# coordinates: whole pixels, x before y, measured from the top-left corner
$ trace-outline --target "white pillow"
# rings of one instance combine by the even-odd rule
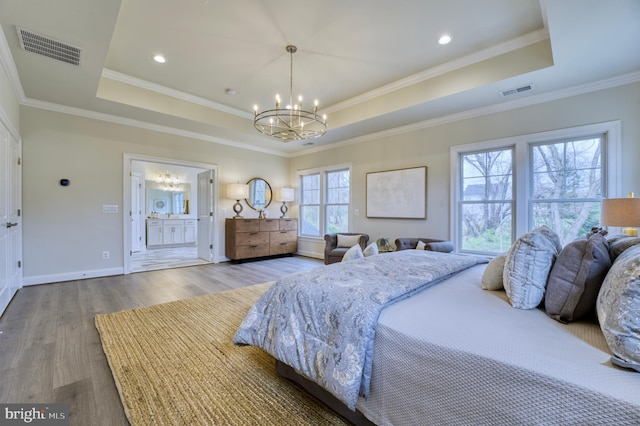
[[[511,305],[519,309],[532,309],[537,307],[543,299],[548,276],[554,262],[562,247],[558,237],[551,229],[544,225],[539,228],[518,238],[506,254],[503,276],[503,284]]]
[[[364,257],[363,252],[359,244],[357,244],[348,249],[342,259],[342,262],[347,262],[353,260],[359,259]]]
[[[422,241],[418,241],[417,246],[416,244],[416,249],[419,250],[425,250],[426,245],[427,244]]]
[[[373,255],[377,255],[379,254],[379,250],[377,244],[378,243],[373,242],[366,247],[363,252],[364,257],[373,256]]]
[[[506,252],[492,259],[487,266],[483,274],[482,279],[482,288],[486,290],[504,290],[503,279],[503,274],[505,261],[506,257]]]
[[[361,235],[349,235],[337,234],[337,247],[348,248],[349,248],[359,243]]]

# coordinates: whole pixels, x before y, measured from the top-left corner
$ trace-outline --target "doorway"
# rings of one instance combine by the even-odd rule
[[[125,154],[124,165],[123,206],[124,234],[124,274],[153,270],[174,268],[215,262],[218,257],[217,243],[216,212],[215,203],[217,166],[209,164]],[[200,177],[206,174],[207,178],[204,192]],[[206,217],[201,213],[206,210]]]

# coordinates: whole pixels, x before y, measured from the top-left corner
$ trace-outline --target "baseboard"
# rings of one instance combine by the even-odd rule
[[[324,259],[324,252],[320,253],[313,251],[298,250],[296,253],[298,255],[307,257],[320,259]]]
[[[117,275],[121,275],[124,274],[124,267],[119,267],[117,268],[102,269],[96,270],[82,271],[78,271],[59,274],[54,274],[42,275],[27,277],[23,277],[23,286],[27,286],[76,280],[101,277]]]

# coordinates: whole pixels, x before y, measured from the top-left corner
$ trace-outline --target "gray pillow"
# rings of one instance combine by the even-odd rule
[[[432,242],[428,243],[425,245],[425,249],[431,251],[448,253],[453,251],[454,249],[453,243],[449,241],[442,241],[440,242]]]
[[[597,233],[586,238],[573,241],[564,247],[558,256],[550,272],[545,295],[545,310],[549,316],[561,322],[566,323],[573,321],[594,312],[599,290],[611,265],[607,241],[603,234]]]
[[[640,372],[640,245],[636,245],[624,251],[613,264],[602,285],[596,304],[598,319],[608,346],[614,355],[610,360],[615,364],[627,368],[631,368]]]
[[[503,275],[503,282],[506,293],[512,306],[519,309],[534,309],[542,302],[549,273],[554,262],[562,247],[558,236],[548,226],[543,226],[523,235],[517,239],[507,253]]]
[[[609,253],[611,262],[614,262],[619,255],[627,249],[631,247],[640,243],[640,237],[636,237],[625,235],[618,235],[609,239]]]

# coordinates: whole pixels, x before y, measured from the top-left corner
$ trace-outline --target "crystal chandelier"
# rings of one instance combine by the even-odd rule
[[[275,109],[258,112],[258,106],[254,105],[254,125],[256,129],[262,133],[285,142],[308,139],[322,136],[326,131],[327,127],[326,114],[321,117],[317,115],[318,100],[315,100],[313,112],[302,109],[302,96],[299,96],[297,105],[293,103],[293,53],[297,52],[297,47],[293,45],[287,45],[286,50],[290,55],[290,95],[289,104],[284,108],[281,107],[281,100],[278,94],[276,96]]]

